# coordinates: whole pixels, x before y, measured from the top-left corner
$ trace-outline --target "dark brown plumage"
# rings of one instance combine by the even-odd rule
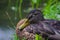
[[[26,18],[29,20],[29,23],[25,28],[21,29],[23,30],[19,29],[19,25],[20,27],[23,22],[24,24],[25,19],[20,20],[17,25],[16,30],[16,32],[19,38],[22,39],[24,36],[26,39],[27,40],[35,40],[35,34],[39,34],[37,35],[41,34],[43,34],[41,35],[45,38],[48,37],[49,39],[50,40],[60,40],[60,21],[53,20],[45,19],[44,18],[42,12],[38,10],[32,10],[28,15]],[[44,35],[45,35],[45,36],[44,37]],[[43,40],[44,40],[44,39],[43,38]]]

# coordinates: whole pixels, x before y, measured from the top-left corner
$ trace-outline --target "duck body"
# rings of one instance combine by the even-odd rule
[[[43,25],[45,25],[45,24],[43,24],[40,22],[38,23],[28,25],[27,27],[22,30],[21,32],[19,29],[16,30],[16,32],[20,38],[26,37],[27,40],[35,40],[35,34],[42,34],[44,36],[43,34],[46,32],[47,34],[45,34],[46,36],[51,35],[52,37],[49,38],[49,39],[60,40],[60,37],[59,36],[56,36],[59,37],[58,39],[57,38],[55,38],[56,37],[55,35],[56,35],[54,31],[52,31],[52,29],[50,29],[47,27],[46,26],[44,27]],[[42,21],[43,23],[47,23],[50,24],[52,27],[55,28],[59,33],[60,34],[60,21],[56,21],[56,20],[49,20],[49,19]],[[54,37],[52,38],[52,37]],[[45,27],[46,27],[46,28]],[[43,40],[44,40],[44,39]]]
[[[34,13],[34,11],[35,11],[35,13],[34,16],[31,16],[32,14],[29,14],[28,17],[27,17],[29,20],[30,21],[30,24],[26,26],[25,28],[23,28],[23,30],[21,30],[18,28],[24,22],[24,20],[23,21],[21,20],[18,23],[16,28],[16,33],[17,35],[20,38],[20,40],[22,40],[23,37],[25,37],[26,38],[26,40],[35,40],[35,34],[37,34],[40,35],[41,33],[42,37],[43,37],[43,40],[46,40],[44,39],[45,38],[47,37],[48,38],[48,40],[60,40],[60,21],[57,21],[57,20],[53,20],[52,19],[50,20],[50,19],[43,19],[42,15],[41,14],[40,15],[37,15],[38,13],[42,13],[39,11],[38,10],[36,11],[35,10],[31,12]],[[36,13],[37,12],[37,14]],[[39,16],[41,16],[39,17]],[[37,17],[35,18],[35,17]],[[36,16],[35,15],[36,15]],[[33,17],[33,18],[32,18]]]

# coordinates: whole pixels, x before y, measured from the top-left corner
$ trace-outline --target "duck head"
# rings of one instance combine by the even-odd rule
[[[43,21],[44,19],[42,12],[39,10],[33,10],[29,12],[30,13],[26,16],[27,17],[23,19],[17,24],[19,24],[18,28],[21,30],[25,28],[26,26],[27,28],[27,25],[34,23],[36,23],[40,21]]]

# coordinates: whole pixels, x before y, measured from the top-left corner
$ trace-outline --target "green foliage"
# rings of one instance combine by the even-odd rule
[[[35,40],[43,40],[42,36],[41,36],[37,34],[35,36]]]
[[[55,0],[53,0],[55,1],[51,0],[47,3],[46,4],[46,5],[43,10],[44,16],[46,19],[52,19],[59,20],[60,18],[57,17],[59,12],[60,15],[59,9],[60,5],[59,7],[60,3],[60,2],[59,2]]]
[[[12,35],[14,36],[13,40],[19,40],[19,39],[16,34]]]

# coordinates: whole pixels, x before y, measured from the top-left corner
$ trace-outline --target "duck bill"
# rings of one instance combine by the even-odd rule
[[[29,20],[28,19],[24,19],[24,21],[19,27],[20,30],[24,29],[25,27],[29,25]]]

